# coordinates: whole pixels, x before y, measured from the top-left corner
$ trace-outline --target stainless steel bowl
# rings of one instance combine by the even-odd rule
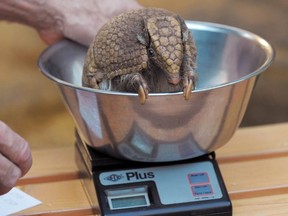
[[[64,40],[46,49],[41,55],[38,63],[41,70],[45,75],[56,83],[73,118],[81,138],[89,145],[114,157],[137,161],[156,162],[181,160],[196,157],[211,152],[227,143],[238,127],[244,114],[258,75],[266,69],[272,63],[274,56],[274,51],[267,41],[252,33],[236,28],[212,23],[187,21],[187,26],[193,32],[198,51],[197,70],[199,74],[199,81],[189,101],[185,101],[181,92],[177,93],[160,93],[150,94],[145,105],[139,104],[137,94],[97,90],[81,87],[82,67],[87,48],[68,40]]]

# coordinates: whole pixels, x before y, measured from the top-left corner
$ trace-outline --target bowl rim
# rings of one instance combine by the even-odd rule
[[[246,30],[239,28],[227,25],[217,23],[197,21],[185,20],[186,25],[189,29],[202,30],[207,30],[215,32],[223,33],[227,33],[245,38],[256,41],[259,44],[266,54],[266,58],[264,62],[255,70],[239,79],[233,81],[199,89],[192,90],[193,93],[199,92],[203,92],[225,87],[228,86],[233,85],[242,81],[247,80],[253,77],[258,75],[267,69],[271,65],[274,60],[276,55],[275,50],[271,44],[266,40],[260,36],[256,34]],[[98,89],[94,89],[73,84],[62,80],[56,77],[51,75],[46,69],[44,65],[45,60],[49,58],[52,54],[56,52],[64,46],[73,43],[83,47],[86,47],[73,41],[69,39],[64,39],[46,48],[40,55],[37,62],[40,71],[47,77],[58,84],[67,86],[72,88],[90,92],[103,94],[125,96],[135,96],[139,97],[137,93],[121,92],[104,90]],[[165,93],[149,93],[149,97],[162,96],[181,95],[184,93],[181,91],[177,92]]]

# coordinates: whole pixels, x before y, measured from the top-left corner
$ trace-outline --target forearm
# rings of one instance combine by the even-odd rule
[[[87,1],[72,0],[72,5],[65,8],[65,1],[60,1],[63,5],[64,23],[64,32],[65,36],[73,40],[78,41],[83,41],[84,44],[89,45],[94,37],[98,31],[108,20],[117,15],[127,10],[133,9],[140,8],[140,5],[134,0],[93,0]],[[58,2],[58,0],[54,0]],[[81,10],[78,9],[81,8]]]
[[[126,10],[140,8],[140,6],[135,0],[87,0],[83,1],[75,0],[21,0],[0,0],[0,19],[3,19],[28,25],[37,29],[41,37],[49,44],[53,43],[62,37],[66,37],[84,44],[88,45],[97,32],[101,27],[105,23],[112,17]]]
[[[16,22],[30,26],[36,29],[41,35],[42,31],[49,30],[49,34],[53,34],[53,37],[49,36],[48,38],[51,39],[51,42],[48,40],[44,42],[50,43],[54,40],[56,41],[62,38],[63,26],[63,15],[57,11],[49,5],[51,1],[24,0],[0,0],[0,19],[9,21]]]

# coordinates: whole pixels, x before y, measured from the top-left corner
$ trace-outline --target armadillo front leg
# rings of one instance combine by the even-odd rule
[[[189,100],[190,99],[192,90],[196,89],[195,88],[196,79],[197,75],[196,74],[193,70],[187,70],[183,77],[183,95],[185,99],[185,100]]]
[[[122,75],[121,78],[121,83],[119,86],[119,88],[125,87],[125,91],[130,92],[138,92],[138,94],[139,100],[141,104],[145,104],[146,100],[148,97],[148,86],[145,80],[140,73],[133,73],[131,74]]]
[[[180,17],[178,17],[179,23],[180,21],[182,31],[183,47],[183,61],[181,67],[182,78],[183,86],[183,95],[186,101],[187,99],[188,101],[191,95],[191,91],[195,89],[195,87],[197,79],[197,74],[195,71],[196,59],[197,53],[195,44],[191,33],[185,24],[184,20]]]

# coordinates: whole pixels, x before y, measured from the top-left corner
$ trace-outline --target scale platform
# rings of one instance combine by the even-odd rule
[[[83,186],[91,204],[94,208],[97,214],[108,216],[146,216],[151,215],[155,216],[159,215],[172,216],[192,215],[211,216],[228,216],[232,215],[232,206],[214,154],[205,155],[195,159],[178,162],[164,163],[147,163],[114,159],[93,149],[82,142],[76,133],[76,161],[79,168]]]

